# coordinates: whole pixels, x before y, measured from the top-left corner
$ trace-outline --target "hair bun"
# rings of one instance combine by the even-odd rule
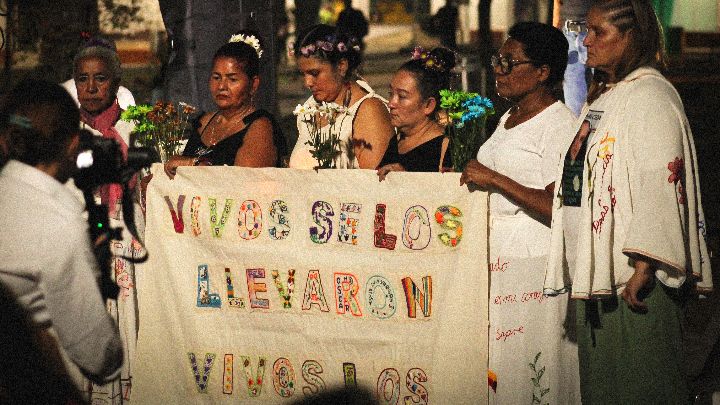
[[[430,55],[434,56],[441,62],[443,69],[449,72],[456,66],[456,54],[452,50],[442,47],[437,47],[430,51]]]

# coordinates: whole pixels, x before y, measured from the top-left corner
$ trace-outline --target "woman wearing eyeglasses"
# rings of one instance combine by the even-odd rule
[[[498,95],[513,102],[513,107],[503,115],[495,132],[480,149],[476,160],[470,161],[461,175],[461,184],[472,184],[489,192],[490,226],[489,240],[490,276],[490,313],[489,361],[492,403],[514,404],[536,402],[556,404],[575,404],[580,402],[577,351],[574,335],[574,320],[565,319],[575,311],[568,309],[568,297],[543,297],[544,266],[549,248],[553,186],[561,156],[572,140],[573,113],[555,96],[562,83],[567,60],[568,44],[561,31],[548,25],[532,22],[524,22],[511,27],[509,37],[491,61],[494,70]]]

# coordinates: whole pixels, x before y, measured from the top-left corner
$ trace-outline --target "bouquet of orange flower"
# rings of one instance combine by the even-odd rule
[[[122,120],[135,122],[136,126],[133,132],[135,144],[152,148],[157,151],[162,161],[166,162],[171,156],[180,154],[185,141],[190,117],[197,109],[180,101],[178,108],[171,102],[158,101],[154,106],[146,105],[129,106],[121,115]]]

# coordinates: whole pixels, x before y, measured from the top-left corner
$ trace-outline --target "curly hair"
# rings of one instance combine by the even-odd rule
[[[560,30],[552,26],[536,22],[520,22],[511,27],[508,33],[508,37],[521,43],[525,54],[532,61],[533,65],[539,67],[544,65],[548,66],[550,71],[549,76],[545,85],[551,88],[558,86],[562,83],[568,60],[568,43],[566,38]]]

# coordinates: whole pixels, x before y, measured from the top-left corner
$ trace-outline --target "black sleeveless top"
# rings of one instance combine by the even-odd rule
[[[444,136],[439,136],[417,146],[403,155],[398,152],[398,141],[397,137],[393,136],[390,142],[387,150],[379,167],[387,164],[396,163],[400,164],[409,172],[438,172],[439,170],[441,152]],[[443,167],[452,167],[452,160],[449,145],[443,159]]]
[[[263,109],[259,109],[243,118],[245,126],[242,130],[225,138],[212,146],[208,146],[203,143],[201,138],[202,134],[199,130],[201,124],[199,118],[193,121],[193,129],[182,155],[197,157],[209,163],[214,166],[219,166],[226,165],[233,166],[239,148],[243,145],[244,137],[253,122],[258,119],[265,117],[270,120],[273,130],[273,140],[276,150],[277,160],[275,166],[279,168],[282,157],[287,154],[286,142],[280,128],[274,118],[272,114]]]

